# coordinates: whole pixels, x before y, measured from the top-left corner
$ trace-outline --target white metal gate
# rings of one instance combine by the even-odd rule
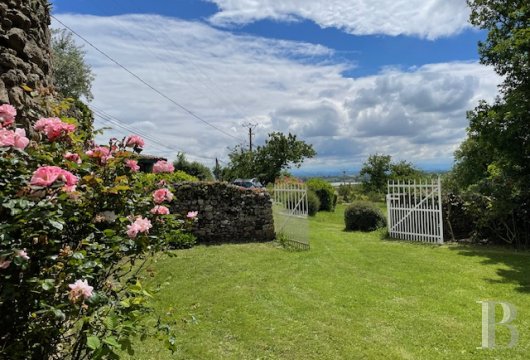
[[[305,184],[294,182],[275,182],[273,197],[274,203],[275,230],[277,234],[281,234],[288,243],[296,248],[305,249],[309,249],[309,234],[308,211],[307,188]]]
[[[387,204],[388,226],[389,233],[392,238],[443,244],[443,221],[442,210],[441,187],[440,178],[424,181],[407,181],[388,182]]]

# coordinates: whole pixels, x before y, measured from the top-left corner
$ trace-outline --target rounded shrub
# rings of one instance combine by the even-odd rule
[[[344,213],[344,215],[346,230],[350,231],[354,231],[358,230],[363,231],[372,231],[386,226],[386,219],[383,213],[374,205],[368,202],[356,202],[347,207]]]
[[[311,191],[308,191],[307,195],[308,199],[308,212],[309,216],[315,216],[319,209],[321,204],[319,199],[315,192]]]
[[[309,189],[315,193],[318,197],[320,201],[320,206],[319,211],[334,211],[337,199],[333,186],[328,182],[321,179],[315,178],[311,179],[306,183]]]

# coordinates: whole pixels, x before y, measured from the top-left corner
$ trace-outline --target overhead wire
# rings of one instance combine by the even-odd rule
[[[241,139],[227,132],[213,124],[204,119],[188,108],[181,104],[153,86],[141,77],[134,72],[130,70],[112,57],[96,46],[91,42],[64,23],[53,15],[50,15],[53,19],[70,31],[76,36],[82,40],[87,44],[109,60],[118,66],[149,88],[160,96],[164,98],[172,103],[178,107],[183,111],[194,118],[216,130],[227,136],[228,136],[241,142]]]
[[[91,110],[102,120],[106,122],[114,125],[126,130],[130,133],[136,134],[146,139],[162,148],[191,155],[193,157],[205,159],[210,160],[214,160],[217,158],[197,155],[172,145],[168,145],[162,140],[137,129],[131,126],[126,124],[119,119],[92,105],[91,106]],[[221,162],[226,164],[226,162],[222,160],[218,160]]]

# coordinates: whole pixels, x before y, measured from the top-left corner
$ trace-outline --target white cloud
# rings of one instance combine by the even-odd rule
[[[220,26],[245,24],[265,19],[269,19],[281,21],[295,21],[300,18],[312,20],[323,28],[335,27],[351,34],[360,35],[382,34],[391,35],[411,35],[431,39],[453,35],[468,27],[469,10],[464,0],[310,0],[209,0],[217,5],[220,11],[211,17],[211,22]]]
[[[237,36],[201,23],[178,20],[150,15],[131,15],[116,17],[100,17],[76,15],[59,15],[59,19],[72,27],[107,53],[147,81],[212,124],[242,141],[246,140],[247,132],[241,125],[249,121],[258,123],[256,144],[262,143],[269,131],[292,131],[315,146],[319,156],[308,163],[310,167],[357,167],[370,153],[385,152],[397,158],[418,162],[450,162],[454,149],[465,135],[465,111],[474,107],[480,98],[493,99],[499,79],[492,70],[478,64],[461,62],[429,65],[407,70],[387,69],[376,75],[352,79],[342,75],[349,65],[329,62],[330,49],[305,43],[272,40],[248,36]],[[139,82],[100,54],[86,46],[88,60],[96,74],[93,90],[95,97],[94,106],[157,139],[157,143],[148,140],[146,152],[174,159],[176,148],[184,150],[193,158],[212,165],[215,157],[226,160],[227,147],[237,145],[239,141],[223,134],[195,119]],[[124,136],[115,129],[105,136]],[[109,125],[98,119],[97,126]],[[320,56],[329,61],[314,61]],[[161,147],[159,142],[172,148]]]

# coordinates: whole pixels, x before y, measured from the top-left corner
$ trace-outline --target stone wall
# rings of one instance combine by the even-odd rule
[[[0,104],[9,103],[16,107],[20,115],[17,119],[23,119],[28,122],[21,124],[26,127],[40,115],[46,115],[48,111],[40,102],[33,98],[28,91],[23,90],[22,85],[26,85],[33,89],[48,89],[52,86],[51,70],[50,29],[50,8],[47,0],[2,0],[0,4]]]
[[[199,211],[198,220],[195,224],[193,232],[197,237],[199,243],[244,242],[253,242],[270,241],[274,239],[274,223],[272,209],[272,204],[269,194],[264,190],[255,190],[245,189],[224,183],[180,183],[174,185],[174,193],[176,198],[173,202],[172,213],[186,215],[188,211]]]

